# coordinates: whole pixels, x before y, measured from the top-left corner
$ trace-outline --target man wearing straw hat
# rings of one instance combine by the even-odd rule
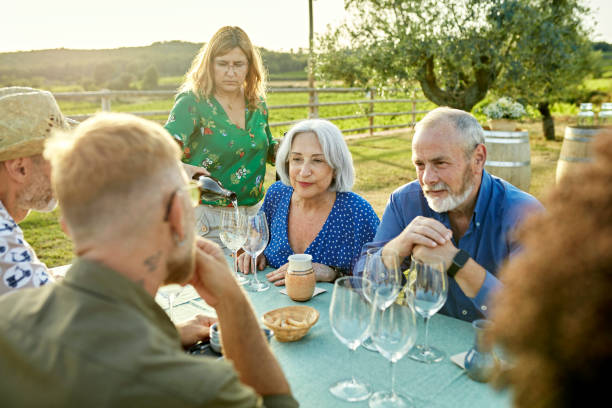
[[[64,129],[68,127],[68,121],[62,114],[54,98],[50,92],[30,88],[16,87],[0,88],[0,295],[13,290],[29,286],[40,287],[52,280],[45,265],[37,258],[35,252],[25,240],[21,229],[17,224],[25,218],[31,209],[46,212],[54,209],[56,205],[50,182],[50,164],[42,156],[45,139],[56,129]]]

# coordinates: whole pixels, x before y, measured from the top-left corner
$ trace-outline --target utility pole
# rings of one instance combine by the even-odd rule
[[[308,86],[311,90],[315,87],[314,80],[314,59],[313,61],[314,52],[313,48],[314,42],[313,15],[313,0],[309,0],[309,49],[308,72]],[[318,96],[315,91],[309,91],[309,104],[314,104],[318,103]],[[318,106],[311,106],[309,110],[309,118],[318,118]]]

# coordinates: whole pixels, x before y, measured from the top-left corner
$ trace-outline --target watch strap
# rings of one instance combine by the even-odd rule
[[[454,257],[451,264],[447,270],[447,275],[452,278],[454,278],[457,272],[466,264],[470,257],[470,254],[466,251],[460,248]]]

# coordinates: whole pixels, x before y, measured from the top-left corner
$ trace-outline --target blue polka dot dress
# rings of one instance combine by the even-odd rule
[[[306,249],[305,253],[312,255],[313,262],[320,263],[331,267],[338,268],[345,273],[350,273],[363,245],[373,240],[379,224],[379,220],[371,205],[359,195],[351,192],[338,192],[332,209],[322,228],[312,243]],[[288,217],[293,188],[285,185],[281,182],[276,182],[268,190],[265,196],[263,207],[267,219],[270,232],[270,241],[264,252],[269,265],[278,268],[288,262],[288,256],[295,254],[289,244],[288,233]]]

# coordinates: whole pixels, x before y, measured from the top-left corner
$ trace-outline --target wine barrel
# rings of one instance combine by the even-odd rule
[[[531,174],[530,147],[528,131],[484,131],[485,137],[485,143],[487,150],[487,159],[485,165],[486,170],[490,173],[499,177],[509,182],[524,191],[529,191]]]
[[[594,136],[603,129],[599,127],[573,127],[567,126],[565,132],[559,159],[557,163],[556,178],[558,184],[566,175],[575,171],[591,161],[591,142]]]

